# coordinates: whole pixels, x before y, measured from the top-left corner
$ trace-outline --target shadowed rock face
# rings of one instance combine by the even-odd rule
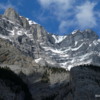
[[[29,91],[28,86],[24,83],[20,77],[19,77],[7,67],[5,68],[0,68],[0,100],[16,100],[14,99],[19,100],[32,100],[32,97],[30,92]]]
[[[22,17],[20,17],[22,22],[22,26],[26,29],[30,29],[28,28],[30,27],[28,22],[26,18],[21,16]]]
[[[78,66],[71,69],[70,74],[70,79],[69,83],[65,85],[62,87],[61,88],[58,93],[57,93],[54,95],[48,97],[48,98],[42,100],[50,100],[48,99],[53,100],[98,100],[100,99],[99,94],[100,96],[100,68],[98,66],[88,65],[80,65],[82,66]],[[50,99],[51,98],[53,99]]]
[[[70,85],[71,84],[72,93],[72,97],[73,99],[71,100],[99,100],[100,98],[100,97],[96,97],[96,95],[100,95],[100,68],[98,66],[90,65],[83,65],[76,67],[72,68],[70,72],[71,77],[71,81]],[[67,97],[70,98],[70,95]],[[69,98],[68,100],[70,100]]]

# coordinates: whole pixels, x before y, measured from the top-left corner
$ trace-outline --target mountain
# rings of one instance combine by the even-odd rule
[[[15,47],[16,47],[21,51],[30,56],[34,58],[36,63],[40,64],[40,65],[44,66],[49,65],[47,66],[52,66],[57,67],[55,66],[66,68],[64,69],[70,70],[70,68],[77,65],[86,64],[93,64],[100,65],[100,58],[99,54],[100,48],[100,40],[98,35],[93,31],[89,29],[83,30],[85,31],[76,30],[71,33],[71,34],[63,36],[59,36],[52,34],[48,33],[43,27],[35,22],[30,20],[27,18],[18,15],[20,14],[16,13],[14,9],[10,8],[9,8],[5,11],[4,15],[1,15],[0,20],[0,32],[1,30],[0,37],[6,39],[7,39],[12,42]]]
[[[3,15],[0,15],[0,67],[6,69],[4,68],[8,68],[16,74],[13,75],[18,75],[18,79],[21,78],[28,89],[28,93],[32,95],[33,100],[93,100],[96,98],[95,95],[99,95],[100,91],[100,77],[99,79],[100,73],[99,75],[100,69],[99,70],[100,62],[100,40],[98,35],[93,31],[89,29],[83,30],[85,31],[76,30],[71,33],[68,35],[61,36],[52,34],[47,32],[41,25],[29,19],[19,15],[14,9],[10,8],[8,8]],[[16,90],[16,83],[10,80],[11,77],[8,77],[9,80],[3,80],[1,76],[0,79],[0,88],[3,87],[3,89],[7,89],[8,90],[4,92],[0,91],[4,97],[3,100],[6,100],[7,96],[7,91],[10,91],[8,96],[9,100],[13,100],[15,99],[10,96],[19,97],[15,100],[19,100],[20,97],[23,100],[24,95],[20,94],[24,91],[21,89],[19,94],[15,92],[13,93],[15,94],[12,93],[11,86]],[[17,88],[21,88],[23,84],[18,84]],[[5,76],[5,73],[3,73],[2,76]],[[0,99],[2,99],[2,96],[0,96]],[[15,85],[10,85],[14,83]],[[16,80],[16,76],[14,76],[15,78]]]

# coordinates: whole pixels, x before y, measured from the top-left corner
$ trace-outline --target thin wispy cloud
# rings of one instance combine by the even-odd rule
[[[16,7],[11,4],[12,3],[7,3],[3,4],[5,3],[0,3],[0,10],[6,10],[8,8],[14,8]]]
[[[55,15],[55,19],[59,22],[59,32],[66,32],[66,30],[72,26],[76,27],[76,28],[78,27],[79,29],[92,28],[96,26],[97,24],[96,19],[97,19],[95,15],[96,13],[96,11],[94,9],[97,3],[97,2],[90,1],[88,0],[89,1],[86,0],[83,2],[82,3],[78,0],[38,0],[38,1],[43,8],[51,12],[54,18]],[[78,2],[80,3],[77,3]]]
[[[76,22],[77,21],[71,20],[62,20],[60,23],[59,27],[59,31],[62,35],[62,33],[65,34],[65,32],[69,30],[69,26],[71,28],[73,26],[75,26]]]
[[[45,8],[47,8],[49,5],[49,7],[53,5],[60,6],[58,7],[64,10],[67,9],[69,9],[69,8],[73,2],[75,0],[38,0],[41,5]],[[62,7],[61,8],[61,6],[62,6]]]
[[[9,4],[10,5],[0,4],[0,10],[6,10],[8,8],[13,7],[13,6]]]
[[[7,0],[6,2],[2,3],[0,3],[0,10],[3,10],[4,11],[8,8],[13,8],[18,11],[19,10],[19,6],[23,6],[23,5],[22,1],[24,0],[19,0],[21,1],[17,0],[16,1],[16,5],[11,2],[14,0]],[[21,10],[21,9],[20,8],[20,10]]]
[[[65,32],[66,30],[67,24],[69,24],[65,21],[61,21],[60,25],[59,26],[59,31],[61,32]]]
[[[64,13],[67,13],[69,9],[70,10],[72,8],[72,4],[73,4],[75,0],[38,0],[41,5],[44,9],[46,9],[50,10],[53,14],[59,18],[59,20],[67,15]]]
[[[76,0],[38,0],[41,5],[43,8],[48,10],[52,12],[51,13],[55,16],[56,20],[58,20],[60,24],[59,25],[59,31],[64,32],[65,32],[66,29],[65,29],[67,26],[67,19],[71,14],[72,16],[72,12],[69,11],[73,8],[73,5],[75,1]]]
[[[76,17],[77,21],[80,28],[85,28],[89,27],[90,28],[95,27],[97,23],[96,22],[96,17],[95,15],[96,11],[95,13],[94,9],[96,5],[96,3],[87,1],[88,2],[86,2],[82,5],[76,7],[76,12],[77,10]]]
[[[42,25],[46,26],[47,29],[49,29],[49,31],[53,32],[52,30],[52,26],[55,33],[66,33],[70,31],[70,32],[75,29],[83,29],[81,30],[88,28],[93,28],[99,26],[100,12],[98,6],[99,8],[100,1],[98,0],[95,1],[95,2],[92,0],[60,0],[38,0],[28,1],[28,3],[32,4],[32,1],[34,5],[32,7],[32,5],[28,7],[26,2],[23,0],[16,0],[16,4],[14,0],[6,0],[6,2],[0,3],[0,10],[4,10],[10,7],[16,9],[18,12],[25,13],[25,15],[27,15],[29,10],[32,15],[34,16],[30,18],[35,18]],[[97,7],[97,10],[94,8]],[[24,12],[25,10],[26,8],[26,12]],[[54,24],[53,25],[53,26],[50,25]],[[51,26],[50,28],[48,27]]]

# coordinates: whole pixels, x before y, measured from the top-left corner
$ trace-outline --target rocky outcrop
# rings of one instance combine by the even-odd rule
[[[15,23],[16,25],[16,23],[22,26],[24,27],[22,28],[28,29],[30,25],[29,24],[26,18],[25,18],[21,16],[19,16],[19,14],[12,8],[8,8],[5,12],[3,16],[3,17],[8,19],[8,20],[13,22],[11,23]]]
[[[13,8],[9,8],[5,11],[4,16],[5,17],[9,19],[9,20],[15,23],[21,24],[21,20],[18,13],[16,13],[16,12]]]
[[[74,46],[76,41],[82,42],[80,41],[84,42],[89,39],[89,41],[93,41],[98,39],[99,37],[95,32],[89,29],[87,29],[83,31],[77,30],[73,32],[71,33],[73,34],[69,34],[60,44],[62,47],[65,43],[66,45],[64,46]]]
[[[100,96],[100,76],[99,78],[100,74],[100,70],[99,66],[89,65],[80,65],[82,66],[75,67],[71,69],[70,73],[71,81],[70,80],[71,91],[68,95],[66,99],[67,100],[67,99],[70,100],[98,100],[100,99],[99,94]]]
[[[22,20],[22,25],[25,29],[29,29],[30,27],[30,26],[27,19],[25,17],[21,16],[20,15],[21,22]]]

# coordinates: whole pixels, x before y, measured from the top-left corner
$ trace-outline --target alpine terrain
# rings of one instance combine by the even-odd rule
[[[0,72],[0,100],[100,100],[100,67],[99,69],[100,63],[100,40],[98,35],[93,31],[89,29],[83,30],[85,31],[76,30],[71,33],[68,35],[61,36],[52,34],[47,32],[41,25],[29,19],[19,15],[13,8],[8,8],[4,13],[3,15],[0,15],[0,67],[1,65]]]

